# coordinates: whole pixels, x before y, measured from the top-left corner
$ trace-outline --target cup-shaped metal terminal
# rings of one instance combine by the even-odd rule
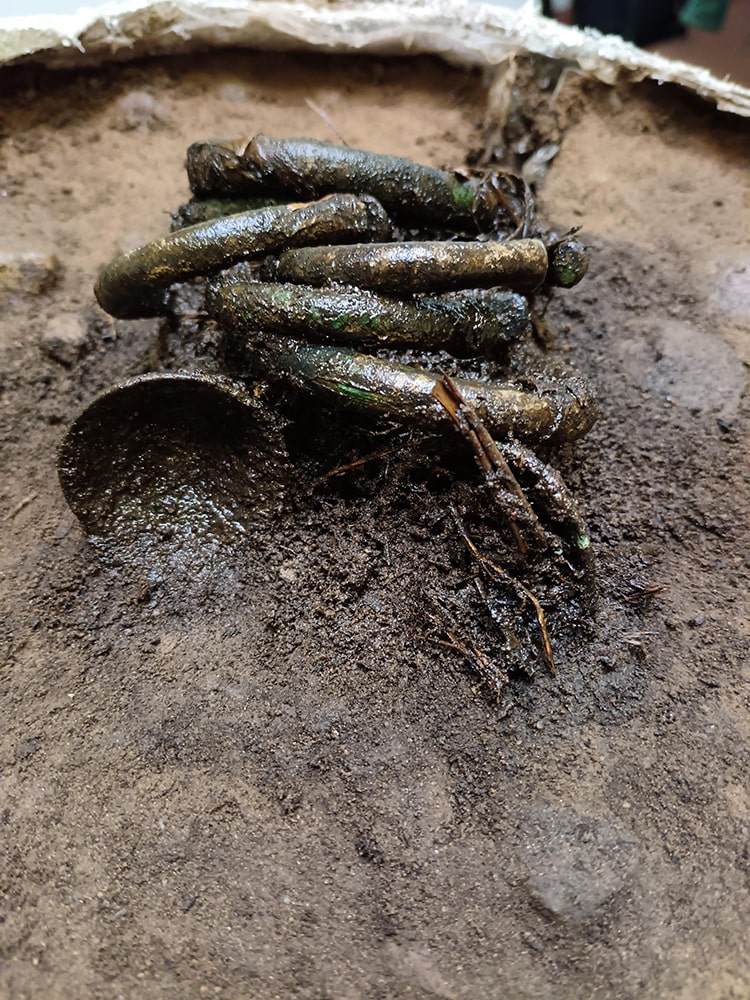
[[[245,535],[250,523],[277,507],[282,489],[283,462],[272,419],[245,388],[223,377],[196,373],[150,373],[119,383],[95,398],[70,426],[60,447],[58,466],[62,492],[87,534],[126,541],[141,536],[174,544],[229,542]]]

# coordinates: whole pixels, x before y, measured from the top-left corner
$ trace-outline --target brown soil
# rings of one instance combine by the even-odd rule
[[[550,608],[558,675],[516,673],[498,705],[454,652],[434,644],[424,592],[462,594],[472,586],[470,564],[445,512],[454,484],[445,476],[439,489],[376,464],[312,489],[312,482],[351,450],[324,456],[296,436],[294,494],[264,519],[245,551],[157,574],[89,544],[64,502],[55,471],[56,448],[68,423],[99,390],[154,365],[158,322],[110,322],[93,307],[92,280],[112,254],[164,233],[170,210],[187,197],[183,152],[195,138],[258,132],[335,138],[303,100],[319,103],[351,144],[453,166],[482,144],[483,82],[428,61],[385,62],[227,53],[63,77],[26,70],[4,71],[0,158],[4,259],[37,254],[2,273],[2,573],[0,995],[4,997],[380,997],[746,998],[750,996],[749,571],[747,368],[750,361],[748,129],[670,90],[577,88],[566,115],[564,140],[543,192],[542,209],[561,224],[581,224],[593,249],[592,273],[580,287],[557,297],[549,313],[558,333],[554,350],[596,380],[602,400],[602,418],[566,467],[567,479],[590,513],[601,595],[586,627],[562,608]],[[540,663],[530,630],[525,661]]]

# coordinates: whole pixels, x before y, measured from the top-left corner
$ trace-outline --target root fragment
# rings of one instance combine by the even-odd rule
[[[456,385],[448,375],[443,373],[441,381],[437,382],[432,390],[434,395],[469,442],[474,452],[476,460],[488,483],[494,487],[498,499],[512,530],[519,552],[524,559],[527,555],[529,547],[519,527],[519,522],[538,544],[546,547],[547,541],[546,534],[502,453],[473,408],[465,401]]]
[[[451,507],[451,513],[458,529],[467,547],[490,580],[502,580],[508,583],[515,591],[520,598],[530,601],[534,608],[540,631],[543,658],[551,674],[556,677],[556,668],[545,613],[537,597],[528,588],[506,571],[481,553],[466,531],[465,527],[456,509]]]
[[[434,625],[445,638],[423,637],[426,641],[458,652],[468,663],[481,680],[497,699],[501,697],[508,685],[508,674],[480,648],[462,637],[453,623],[445,622],[445,611],[435,599],[430,600],[434,611],[429,615]]]

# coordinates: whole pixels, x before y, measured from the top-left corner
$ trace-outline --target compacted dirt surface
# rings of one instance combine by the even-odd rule
[[[184,151],[195,138],[263,133],[337,139],[306,99],[322,109],[350,144],[455,167],[488,144],[486,82],[429,61],[352,60],[229,52],[62,75],[22,67],[2,72],[0,160],[0,384],[2,388],[0,766],[0,997],[452,998],[746,998],[750,996],[750,758],[748,399],[750,277],[748,127],[682,94],[645,85],[626,91],[536,76],[516,98],[515,149],[520,120],[535,146],[550,138],[562,146],[539,193],[541,214],[562,226],[581,225],[593,256],[582,285],[555,297],[546,316],[556,334],[551,354],[590,376],[602,401],[600,421],[561,466],[589,518],[597,563],[598,603],[548,606],[557,676],[545,669],[527,607],[505,694],[493,698],[436,624],[434,606],[471,609],[452,623],[462,636],[487,636],[471,561],[449,509],[471,497],[473,469],[390,455],[324,480],[327,470],[384,448],[383,440],[314,409],[286,431],[287,469],[243,544],[195,546],[183,560],[87,540],[60,492],[55,452],[68,424],[100,390],[162,363],[165,337],[158,320],[112,321],[93,303],[92,282],[112,255],[167,232],[170,211],[187,198]]]

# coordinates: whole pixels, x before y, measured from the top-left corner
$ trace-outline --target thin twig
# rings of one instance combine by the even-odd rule
[[[654,597],[662,593],[666,590],[666,586],[655,584],[645,584],[643,585],[632,585],[632,592],[623,598],[627,602],[633,602]]]
[[[391,447],[368,455],[360,458],[352,462],[340,465],[330,470],[321,477],[315,484],[318,485],[337,475],[345,473],[361,466],[371,461],[389,456],[407,448],[412,446],[411,442],[402,442]]]
[[[28,495],[18,502],[14,508],[5,516],[4,520],[8,521],[12,520],[28,506],[39,496],[37,492]]]
[[[463,655],[470,658],[470,649],[460,640],[449,641],[425,635],[417,635],[415,639],[438,645],[444,648],[459,652]],[[450,634],[447,629],[443,626],[446,634]],[[475,653],[480,653],[482,652],[475,649]]]
[[[349,146],[349,144],[339,131],[323,109],[309,98],[305,97],[304,99],[309,108],[319,116],[324,122],[334,133],[345,146]]]
[[[471,665],[480,678],[492,691],[499,698],[507,684],[507,675],[498,671],[494,666],[491,660],[482,650],[472,643],[467,643],[460,637],[452,626],[447,625],[438,613],[442,610],[439,605],[434,599],[430,599],[435,609],[435,613],[430,616],[437,627],[441,629],[450,641],[426,636],[418,636],[423,640],[452,650],[461,654]]]

